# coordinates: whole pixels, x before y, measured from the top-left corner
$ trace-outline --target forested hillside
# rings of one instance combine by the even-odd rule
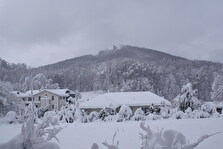
[[[32,73],[44,73],[47,77],[52,78],[55,83],[59,83],[61,88],[67,87],[73,89],[77,89],[80,91],[103,90],[112,92],[115,91],[151,91],[164,97],[171,100],[179,93],[182,86],[189,82],[193,83],[199,92],[199,98],[203,100],[210,100],[211,98],[212,86],[215,78],[221,76],[223,72],[223,64],[216,63],[205,61],[194,61],[179,57],[174,56],[161,52],[149,49],[141,48],[130,46],[123,46],[121,47],[115,47],[111,50],[106,50],[99,52],[99,54],[95,56],[89,55],[71,59],[50,65],[31,70]]]
[[[29,69],[28,70],[19,65],[10,65],[10,67],[14,66],[10,72],[11,68],[7,69],[6,73],[1,74],[1,79],[15,83],[20,81],[22,83],[25,77],[32,74],[42,73],[49,78],[52,78],[53,83],[58,83],[61,88],[68,88],[81,91],[103,90],[112,92],[115,91],[151,91],[168,99],[171,100],[179,94],[182,86],[189,82],[194,83],[194,88],[198,89],[198,97],[203,100],[211,100],[211,95],[223,86],[223,83],[217,84],[215,83],[223,78],[223,64],[204,61],[189,60],[184,58],[173,56],[169,54],[149,49],[130,46],[122,46],[112,48],[114,49],[101,51],[98,55],[88,55],[75,58],[49,65],[37,68]],[[0,68],[5,70],[2,62]]]

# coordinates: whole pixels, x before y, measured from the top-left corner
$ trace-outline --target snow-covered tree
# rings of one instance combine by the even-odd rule
[[[1,82],[0,80],[0,116],[5,115],[7,112],[12,111],[18,112],[22,105],[21,106],[21,101],[18,100],[12,92],[12,87],[10,83],[6,82]]]
[[[76,101],[77,101],[82,98],[82,97],[81,93],[77,90],[75,92],[75,97]]]
[[[31,89],[31,85],[33,85],[33,89],[58,89],[59,87],[60,86],[56,83],[55,82],[54,84],[52,79],[48,79],[46,76],[41,73],[40,74],[36,74],[33,78],[27,77],[26,76],[22,82],[21,80],[23,88],[23,90],[22,88],[23,92],[25,92]],[[34,81],[33,82],[33,83],[30,82]],[[33,79],[34,78],[36,79]]]
[[[35,121],[36,120],[38,119],[38,109],[34,106],[32,106],[32,104],[27,105],[29,106],[23,106],[23,107],[19,109],[18,114],[18,121],[21,123],[23,123],[27,121],[27,119],[33,116]]]
[[[165,82],[164,80],[163,85],[162,89],[163,87],[163,92],[165,93],[166,97],[166,99],[171,99],[171,100],[175,97],[174,95],[178,94],[180,89],[178,85],[177,84],[176,78],[175,78],[173,74],[169,74],[164,78]]]
[[[87,118],[86,113],[79,108],[79,103],[77,99],[76,100],[76,96],[75,98],[70,97],[70,99],[69,97],[61,108],[60,113],[59,111],[60,120],[64,122],[71,123],[75,122],[73,121],[83,122],[87,122]]]
[[[193,110],[197,109],[200,105],[200,103],[196,96],[196,90],[194,90],[192,89],[192,85],[191,83],[187,83],[186,86],[185,84],[181,90],[181,92],[173,101],[174,106],[180,108],[178,109],[184,112],[189,107]]]
[[[218,74],[215,74],[214,81],[212,85],[212,90],[211,97],[213,101],[223,101],[223,76]]]
[[[77,108],[77,104],[76,106],[75,101],[76,101],[75,98],[71,98],[71,97],[67,99],[64,104],[61,108],[60,113],[59,111],[60,121],[69,123],[73,123],[75,119],[75,113]]]

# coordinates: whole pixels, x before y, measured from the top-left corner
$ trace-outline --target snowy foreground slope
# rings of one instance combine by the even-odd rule
[[[106,140],[110,144],[114,133],[118,130],[116,140],[119,140],[119,149],[140,149],[141,140],[138,134],[144,132],[139,128],[140,122],[129,121],[120,123],[114,122],[108,123],[110,122],[104,123],[100,122],[90,123],[82,124],[84,123],[61,124],[61,126],[67,126],[57,135],[60,140],[60,144],[61,149],[90,149],[92,143],[98,143],[100,149],[105,149],[105,147],[100,143]],[[152,130],[157,131],[162,129],[173,129],[182,132],[191,143],[196,141],[199,137],[205,134],[211,134],[219,131],[223,132],[223,118],[212,118],[210,119],[189,119],[175,120],[175,119],[151,121],[146,121],[146,124],[149,124]],[[20,132],[21,125],[0,125],[0,143],[6,142]],[[223,146],[223,133],[211,137],[202,142],[196,149],[221,149]]]

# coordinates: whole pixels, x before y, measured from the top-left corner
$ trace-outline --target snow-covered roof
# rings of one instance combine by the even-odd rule
[[[27,95],[26,94],[19,91],[12,91],[12,92],[16,97],[21,98],[27,97]]]
[[[41,90],[33,90],[33,95],[36,95],[44,91],[45,91],[61,96],[69,96],[69,94],[76,94],[74,92],[68,89],[45,89]],[[31,91],[30,90],[25,93],[29,98],[31,95]]]
[[[218,108],[223,108],[223,102],[220,101],[220,102],[215,103],[217,109]]]
[[[217,101],[213,102],[214,101],[210,102],[206,102],[204,103],[212,106],[215,106],[217,108],[223,108],[223,101]]]
[[[156,105],[161,105],[159,104],[164,103],[167,105],[171,105],[171,103],[162,97],[159,96],[151,92],[115,92],[113,93],[107,93],[99,95],[84,103],[80,104],[80,108],[84,109],[93,108],[97,108],[112,107],[116,107],[120,106],[124,104],[130,106],[139,106]]]
[[[80,102],[85,102],[90,100],[96,96],[99,95],[106,93],[105,92],[101,90],[97,90],[97,91],[81,92],[81,97]]]

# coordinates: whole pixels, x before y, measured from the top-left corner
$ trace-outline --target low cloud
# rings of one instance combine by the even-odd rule
[[[40,0],[36,1],[24,0],[0,0],[0,49],[1,57],[11,62],[23,62],[33,66],[39,66],[86,54],[95,54],[100,50],[109,48],[113,45],[125,45],[125,44],[151,48],[187,58],[209,60],[223,62],[222,50],[223,46],[222,40],[223,36],[222,25],[223,27],[223,11],[221,7],[223,5],[223,1],[218,1],[201,0],[195,1],[191,0],[185,1],[172,0],[167,2],[154,0],[150,1],[145,0],[139,1],[130,0],[126,1],[120,1],[116,0],[112,1],[97,0],[93,1],[77,0],[66,0],[62,1],[58,0]]]

